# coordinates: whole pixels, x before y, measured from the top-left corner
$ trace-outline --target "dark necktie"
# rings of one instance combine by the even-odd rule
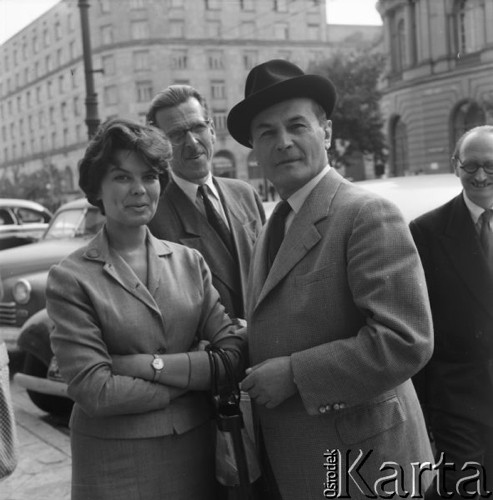
[[[214,207],[207,193],[207,186],[203,185],[198,187],[198,191],[203,201],[205,209],[207,220],[223,241],[233,256],[234,256],[234,248],[231,233],[224,220]]]
[[[272,266],[285,234],[285,229],[286,219],[291,209],[290,204],[286,201],[281,201],[276,207],[269,222],[269,231],[267,237],[267,259],[268,269]]]
[[[489,267],[493,270],[493,233],[490,227],[490,222],[493,217],[493,209],[488,209],[483,212],[480,218],[481,219],[480,238],[480,242],[488,262]]]

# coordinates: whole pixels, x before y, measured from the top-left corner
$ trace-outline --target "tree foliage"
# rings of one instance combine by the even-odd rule
[[[386,160],[386,145],[383,130],[383,120],[379,106],[381,95],[377,87],[378,80],[384,66],[384,55],[367,51],[361,51],[351,54],[337,52],[330,59],[310,69],[310,72],[327,77],[332,81],[336,88],[337,94],[337,104],[331,117],[333,130],[331,154],[331,158],[335,166],[348,165],[347,158],[356,151],[372,156],[376,164],[384,164]]]

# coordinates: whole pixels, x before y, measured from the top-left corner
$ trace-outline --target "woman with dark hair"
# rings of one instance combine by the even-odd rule
[[[56,327],[52,335],[52,346],[70,395],[75,401],[71,419],[72,474],[72,500],[95,500],[214,499],[214,449],[210,407],[206,391],[210,385],[210,371],[207,353],[197,347],[205,342],[217,344],[226,350],[235,369],[240,369],[243,337],[220,303],[217,291],[212,287],[210,271],[199,252],[184,246],[153,238],[146,225],[154,215],[160,193],[160,183],[165,177],[171,148],[160,130],[126,120],[116,119],[101,125],[80,163],[80,186],[91,203],[101,208],[106,217],[105,226],[93,240],[51,269],[47,286],[47,308]]]

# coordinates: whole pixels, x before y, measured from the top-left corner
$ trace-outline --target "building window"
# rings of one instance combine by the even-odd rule
[[[169,33],[170,37],[175,38],[182,38],[185,36],[185,32],[184,21],[180,20],[171,20],[170,23],[170,31]]]
[[[228,131],[227,130],[227,111],[225,110],[213,110],[213,118],[215,130],[220,133]]]
[[[109,13],[111,9],[110,8],[110,0],[99,0],[100,5],[100,9],[101,13]]]
[[[52,105],[49,109],[49,121],[51,125],[54,125],[56,123],[55,116],[55,110],[53,106]]]
[[[62,102],[61,105],[61,112],[62,120],[65,121],[68,119],[67,112],[67,104],[64,102]]]
[[[223,51],[219,51],[213,50],[215,51],[209,51],[207,55],[208,61],[208,65],[209,69],[214,70],[220,70],[224,69],[224,55]]]
[[[101,27],[101,40],[103,45],[107,45],[113,43],[113,33],[112,26],[110,25],[106,25]]]
[[[53,96],[53,85],[51,80],[48,80],[47,83],[47,92],[48,98],[52,98]]]
[[[141,82],[136,82],[137,102],[143,102],[147,103],[150,102],[153,96],[153,89],[151,81],[143,81]]]
[[[245,70],[249,70],[253,68],[253,67],[257,65],[258,57],[258,52],[256,51],[248,50],[250,51],[245,51],[243,54],[243,66]]]
[[[391,36],[391,58],[392,72],[395,74],[401,74],[405,64],[406,44],[406,25],[405,21],[402,17],[402,12],[400,15],[396,16],[392,19],[390,24]]]
[[[44,47],[48,47],[50,44],[50,37],[48,29],[44,29],[43,34],[43,41]]]
[[[171,68],[174,69],[186,69],[187,67],[188,60],[187,51],[185,50],[174,50],[171,55]]]
[[[118,97],[117,88],[115,85],[111,85],[104,88],[103,97],[104,95],[104,103],[107,105],[116,105],[118,102]]]
[[[206,10],[219,10],[221,7],[221,0],[204,0],[205,2],[205,6]]]
[[[56,40],[60,40],[62,36],[61,24],[58,20],[55,24],[55,36]]]
[[[140,9],[145,9],[144,0],[130,0],[130,8],[133,10]]]
[[[60,49],[57,49],[57,65],[60,66],[62,65],[64,61],[63,60],[63,51],[60,47]]]
[[[453,129],[451,135],[451,149],[453,149],[458,139],[467,131],[477,126],[486,124],[486,118],[485,111],[474,101],[466,101],[456,108],[453,115],[452,122]]]
[[[285,40],[289,39],[289,28],[288,24],[284,23],[276,23],[274,26],[274,33],[275,39],[280,40]]]
[[[47,55],[45,58],[45,63],[46,71],[49,72],[53,70],[53,67],[51,55]]]
[[[63,74],[61,75],[59,75],[58,80],[59,93],[62,94],[64,93],[65,89],[65,79]]]
[[[211,97],[214,99],[225,99],[226,97],[226,92],[225,81],[223,80],[214,80],[212,81],[211,82]]]
[[[243,11],[249,11],[254,10],[253,0],[240,0],[240,9]]]
[[[407,125],[398,117],[396,117],[391,128],[391,147],[392,169],[392,176],[402,176],[409,172],[408,147]]]
[[[308,24],[307,27],[307,36],[308,40],[318,40],[319,38],[319,33],[320,25],[316,24]]]
[[[38,115],[39,128],[42,129],[45,125],[45,116],[44,111],[40,111]]]
[[[80,107],[80,100],[79,96],[75,96],[73,99],[73,110],[74,116],[80,116],[81,112]]]
[[[139,21],[135,21],[131,22],[131,38],[135,40],[143,39],[147,38],[149,33],[148,22],[145,20],[137,20]]]
[[[105,55],[107,56],[102,56],[101,63],[102,61],[102,67],[104,75],[111,75],[115,74],[115,59],[113,55]]]
[[[33,51],[36,55],[38,53],[39,49],[39,41],[37,36],[35,35],[32,40],[33,47]]]
[[[287,5],[287,0],[273,0],[273,10],[277,11],[278,12],[285,12],[288,10]]]
[[[458,48],[460,53],[465,54],[475,52],[481,49],[485,43],[485,19],[484,4],[482,0],[461,0],[459,3],[456,19],[458,35]]]
[[[42,91],[40,86],[37,86],[36,89],[36,103],[39,104],[41,103],[41,93]]]
[[[143,50],[139,51],[135,51],[133,54],[133,61],[134,71],[138,72],[142,71],[146,71],[150,69],[150,65],[149,52],[148,50]]]
[[[76,49],[76,45],[75,41],[71,41],[69,44],[69,49],[70,57],[71,59],[75,59],[77,55]]]

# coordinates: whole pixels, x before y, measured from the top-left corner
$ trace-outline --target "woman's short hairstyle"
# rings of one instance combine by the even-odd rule
[[[98,199],[102,181],[110,166],[117,164],[116,153],[122,150],[131,151],[137,154],[154,172],[158,173],[162,191],[168,182],[168,168],[172,153],[171,146],[162,132],[157,128],[126,119],[115,118],[107,121],[100,126],[87,148],[83,157],[79,163],[79,185],[91,204],[98,207],[104,215],[104,208],[100,200]]]

